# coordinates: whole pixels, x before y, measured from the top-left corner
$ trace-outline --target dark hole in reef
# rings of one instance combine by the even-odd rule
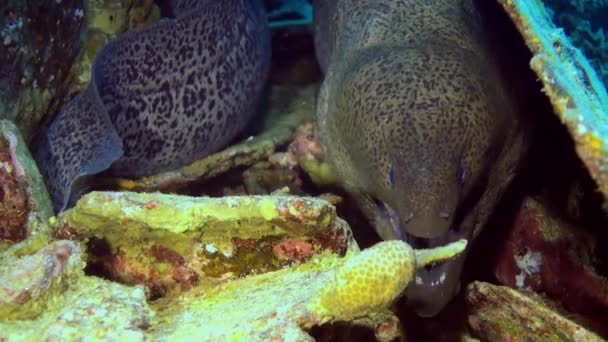
[[[112,253],[111,248],[107,240],[93,237],[86,243],[88,255],[87,262],[84,271],[86,275],[95,276],[106,279],[112,280],[112,274],[104,263],[104,258],[110,258]]]
[[[360,326],[356,326],[345,322],[338,322],[334,323],[329,323],[318,326],[314,326],[308,333],[317,341],[329,341],[336,342],[340,341],[357,342],[375,341],[376,339],[372,329]]]

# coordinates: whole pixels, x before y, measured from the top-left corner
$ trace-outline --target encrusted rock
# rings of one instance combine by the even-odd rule
[[[349,248],[356,248],[349,229],[344,222],[335,217],[335,208],[329,203],[319,199],[280,195],[272,196],[240,196],[216,198],[196,197],[150,193],[93,192],[83,197],[73,208],[60,215],[57,234],[62,238],[84,239],[89,237],[90,266],[103,268],[115,279],[128,283],[147,284],[157,296],[173,289],[189,290],[200,282],[220,280],[276,270],[286,266],[308,261],[314,255],[329,251],[341,256]]]

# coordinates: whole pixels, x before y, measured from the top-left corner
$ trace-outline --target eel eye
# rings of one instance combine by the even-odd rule
[[[457,179],[460,185],[464,184],[469,174],[468,175],[468,170],[465,165],[461,164],[460,164],[458,168],[457,175]]]
[[[388,180],[391,187],[394,187],[395,183],[395,173],[394,168],[395,167],[391,166],[388,172]]]

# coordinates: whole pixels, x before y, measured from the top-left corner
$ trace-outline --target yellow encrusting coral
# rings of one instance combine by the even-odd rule
[[[351,320],[368,315],[372,312],[380,312],[388,307],[403,292],[413,276],[415,269],[436,262],[446,260],[461,253],[466,248],[466,240],[458,241],[444,246],[426,250],[421,254],[414,250],[405,241],[395,240],[381,242],[349,258],[336,270],[334,275],[322,288],[317,296],[309,303],[309,311],[322,316],[322,321]]]
[[[348,259],[335,273],[332,279],[321,291],[318,297],[312,302],[313,311],[324,316],[330,316],[339,320],[349,320],[362,316],[371,311],[377,311],[397,297],[403,290],[412,277],[414,270],[414,253],[412,248],[404,242],[396,240],[383,242],[377,244]]]

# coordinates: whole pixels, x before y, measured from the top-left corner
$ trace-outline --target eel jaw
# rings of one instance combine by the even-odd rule
[[[464,263],[466,251],[454,259],[415,270],[414,280],[408,287],[405,294],[409,306],[421,317],[432,317],[438,314],[451,300],[459,290],[459,283],[461,271]],[[413,249],[426,249],[446,245],[464,238],[469,239],[469,233],[457,227],[451,227],[448,232],[434,238],[421,238],[408,233],[401,225],[397,213],[388,205],[384,204],[381,213],[390,226],[391,232],[396,238],[406,241]]]

